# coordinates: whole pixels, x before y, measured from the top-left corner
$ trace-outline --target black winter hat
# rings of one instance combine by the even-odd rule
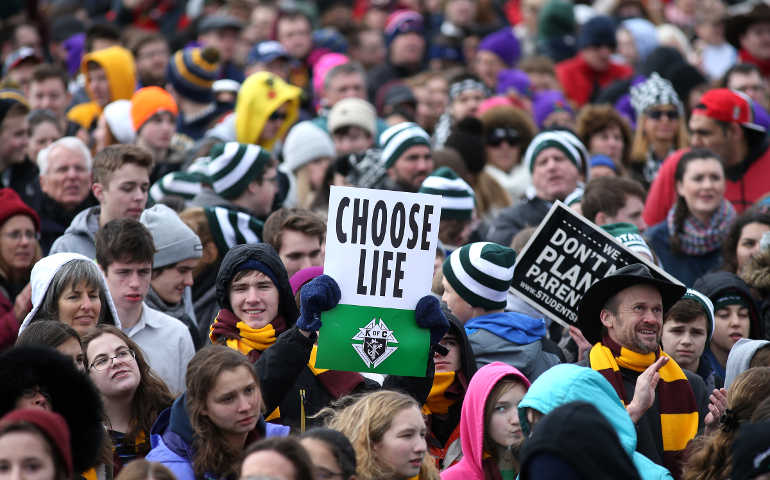
[[[485,146],[483,140],[483,134],[484,130],[482,122],[478,119],[474,117],[465,117],[458,122],[452,129],[445,143],[445,147],[451,148],[457,151],[462,158],[469,172],[475,174],[482,171],[486,163],[486,157]]]
[[[592,18],[580,27],[578,38],[578,48],[581,49],[589,47],[607,46],[613,49],[616,49],[616,26],[614,22],[609,16],[599,15]]]
[[[50,397],[53,411],[63,416],[69,426],[74,470],[78,474],[93,467],[98,463],[103,439],[106,434],[103,426],[104,414],[100,395],[88,377],[76,368],[72,360],[51,348],[38,346],[17,346],[0,354],[0,417],[16,408],[16,403],[26,389],[38,387],[46,391]]]

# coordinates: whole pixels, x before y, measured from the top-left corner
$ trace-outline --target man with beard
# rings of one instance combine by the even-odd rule
[[[169,46],[167,40],[160,33],[147,33],[140,36],[134,43],[131,49],[135,59],[138,81],[141,86],[155,86],[164,87],[166,80],[166,66],[170,58]]]
[[[415,123],[409,122],[402,122],[387,129],[380,137],[380,142],[382,146],[381,163],[387,171],[380,188],[388,190],[415,192],[419,189],[425,179],[434,169],[434,165],[429,137],[425,131]]]

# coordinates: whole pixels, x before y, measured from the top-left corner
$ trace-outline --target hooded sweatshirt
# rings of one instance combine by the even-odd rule
[[[463,403],[460,424],[460,435],[463,454],[463,458],[455,465],[441,473],[441,480],[485,480],[484,459],[484,412],[486,401],[495,385],[504,377],[511,375],[517,377],[528,389],[531,383],[520,371],[513,367],[500,362],[494,362],[478,370],[469,383]]]
[[[750,364],[754,356],[760,348],[770,345],[770,341],[764,340],[753,340],[742,338],[735,343],[730,351],[727,361],[724,388],[729,388],[737,376],[750,368]]]
[[[20,335],[36,315],[43,301],[51,283],[57,272],[66,264],[75,260],[85,260],[91,262],[94,261],[82,255],[75,253],[60,253],[58,254],[53,254],[43,258],[35,264],[32,270],[30,278],[31,290],[31,302],[33,306],[31,310],[22,323],[19,329]],[[108,287],[106,281],[100,271],[99,277],[101,284],[101,288],[106,298],[109,311],[107,315],[103,310],[99,323],[107,323],[115,326],[121,329],[121,324]],[[104,304],[101,309],[105,309]]]
[[[105,72],[109,84],[110,94],[110,102],[123,99],[130,100],[136,87],[136,77],[134,60],[130,51],[120,46],[113,46],[86,54],[83,58],[81,64],[81,72],[86,79],[86,90],[91,97],[88,76],[88,62],[94,62],[100,65]],[[102,107],[97,102],[93,101],[75,106],[66,114],[68,118],[87,129],[91,127],[102,111]]]
[[[597,408],[614,428],[625,451],[632,459],[642,479],[673,479],[668,470],[636,451],[637,439],[635,426],[611,384],[598,372],[592,369],[572,364],[561,364],[550,369],[538,378],[530,387],[527,393],[519,404],[519,415],[522,431],[528,436],[532,428],[526,417],[526,408],[532,408],[546,415],[556,408],[567,403],[577,401],[589,402]]]
[[[65,252],[71,252],[78,253],[92,259],[96,257],[95,250],[95,234],[99,228],[100,206],[97,205],[86,209],[77,214],[65,231],[51,246],[50,254]]]
[[[301,89],[285,82],[279,77],[266,71],[262,71],[249,76],[242,85],[238,93],[234,114],[235,122],[236,141],[249,144],[257,144],[268,150],[272,150],[276,140],[283,138],[289,129],[298,119]],[[259,137],[270,115],[285,103],[287,103],[286,117],[274,138],[265,139],[258,144]]]
[[[543,350],[542,340],[546,333],[545,324],[543,318],[534,318],[517,312],[502,312],[489,314],[474,318],[465,323],[465,329],[471,346],[475,356],[478,367],[497,361],[503,362],[516,367],[528,378],[534,379],[553,365],[560,363],[558,356]]]

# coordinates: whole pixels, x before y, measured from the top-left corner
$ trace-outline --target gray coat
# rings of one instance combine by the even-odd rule
[[[91,259],[95,259],[95,234],[99,228],[100,206],[97,205],[86,209],[76,215],[72,221],[69,227],[65,230],[64,234],[54,241],[49,254],[61,253],[62,252],[79,253]]]

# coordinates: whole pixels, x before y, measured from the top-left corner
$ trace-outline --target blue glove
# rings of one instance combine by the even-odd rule
[[[434,345],[438,344],[449,329],[449,322],[441,310],[439,301],[435,296],[427,295],[420,299],[415,309],[415,317],[417,325],[422,328],[430,329],[430,344]]]
[[[337,282],[331,277],[327,275],[320,275],[307,284],[302,287],[300,298],[300,310],[301,314],[296,323],[297,327],[303,330],[313,332],[319,330],[321,326],[321,313],[329,310],[335,307],[339,302],[341,297],[341,293]]]

